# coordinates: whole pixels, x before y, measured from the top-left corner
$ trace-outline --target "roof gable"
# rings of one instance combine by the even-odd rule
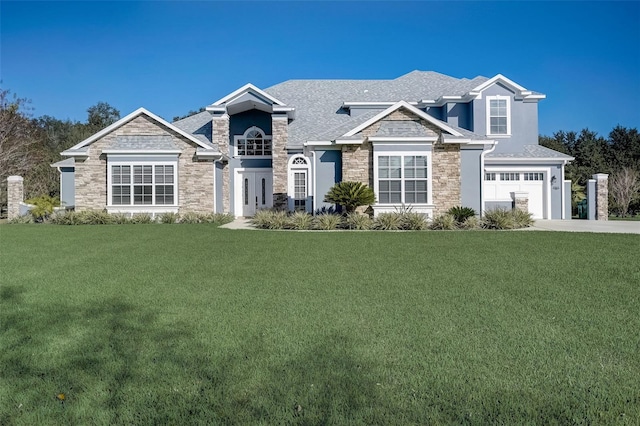
[[[97,140],[112,132],[136,118],[142,115],[144,115],[186,138],[194,143],[199,147],[211,150],[212,147],[204,143],[188,133],[173,125],[156,115],[141,107],[128,115],[72,147],[62,153],[62,155],[74,155],[73,151],[77,151],[81,150]]]
[[[348,137],[352,136],[387,116],[400,108],[404,108],[418,117],[430,123],[444,131],[454,136],[460,137],[463,136],[462,134],[445,123],[433,117],[421,110],[404,101],[400,101],[388,108],[344,134],[343,137]]]
[[[256,97],[263,102],[267,102],[268,104],[280,106],[284,106],[285,104],[279,100],[272,96],[250,83],[249,83],[235,91],[222,98],[210,105],[212,107],[220,106],[234,101],[235,100],[242,97],[247,94],[250,94],[254,97]]]
[[[497,74],[497,75],[472,89],[469,93],[469,95],[476,96],[480,96],[483,91],[495,84],[500,84],[512,91],[517,95],[527,100],[542,99],[546,98],[546,95],[528,90],[522,86],[509,79],[501,74]]]

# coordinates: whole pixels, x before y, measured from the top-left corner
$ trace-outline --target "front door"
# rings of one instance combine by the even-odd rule
[[[239,216],[250,217],[254,216],[257,210],[272,207],[273,203],[272,180],[272,175],[271,171],[267,172],[242,171],[238,173],[237,185],[239,183],[239,191],[235,192],[240,196],[236,203],[239,207],[237,215]]]

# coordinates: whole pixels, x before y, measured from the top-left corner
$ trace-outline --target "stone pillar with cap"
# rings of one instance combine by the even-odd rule
[[[24,200],[24,184],[22,176],[9,176],[7,179],[7,190],[8,212],[8,219],[10,220],[20,216],[20,205]]]
[[[608,220],[608,174],[601,174],[594,174],[592,177],[595,181],[596,192],[595,197],[595,205],[596,215],[595,219],[604,221]]]

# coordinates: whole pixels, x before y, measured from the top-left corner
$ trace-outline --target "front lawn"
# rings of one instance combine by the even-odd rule
[[[488,424],[638,424],[640,417],[640,242],[636,235],[535,232],[300,232],[232,231],[208,225],[152,225],[88,226],[0,225],[0,424]]]

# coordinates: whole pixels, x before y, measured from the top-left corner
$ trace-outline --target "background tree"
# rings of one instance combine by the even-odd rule
[[[87,110],[88,116],[87,123],[90,128],[95,129],[95,132],[103,129],[120,119],[120,112],[106,102],[99,102]]]
[[[25,175],[38,164],[41,159],[38,152],[35,148],[37,144],[37,129],[33,124],[29,115],[29,105],[30,101],[24,98],[18,98],[15,94],[11,95],[9,90],[0,89],[0,211],[4,210],[7,203],[7,177],[13,175]]]
[[[625,167],[620,170],[618,170],[611,175],[609,179],[609,190],[619,214],[624,218],[627,214],[630,206],[632,202],[638,200],[640,197],[640,171],[629,167]]]

